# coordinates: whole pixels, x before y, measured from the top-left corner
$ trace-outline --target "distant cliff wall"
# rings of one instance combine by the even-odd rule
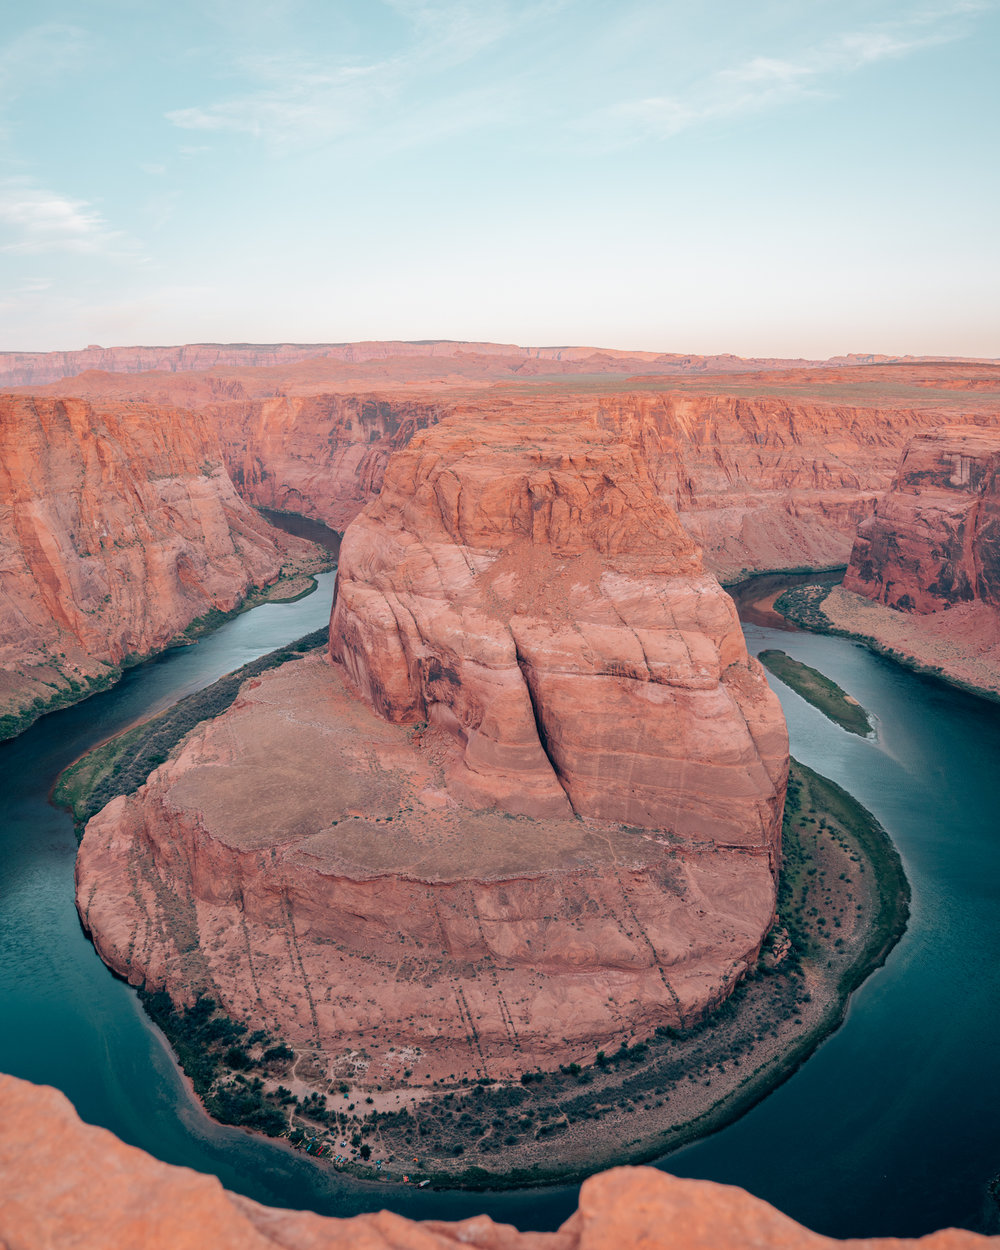
[[[126,657],[154,652],[206,611],[232,609],[252,585],[273,582],[288,555],[289,545],[239,498],[224,467],[219,443],[207,418],[194,413],[135,404],[98,408],[82,400],[0,396],[0,716],[13,718],[0,724],[5,735],[33,713],[109,679]]]
[[[909,441],[890,491],[877,502],[874,514],[860,527],[844,582],[845,588],[891,607],[918,614],[931,613],[960,604],[979,603],[1000,608],[1000,431],[971,427],[951,427],[920,433]]]

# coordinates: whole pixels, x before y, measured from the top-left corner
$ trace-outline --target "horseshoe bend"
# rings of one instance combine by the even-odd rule
[[[230,711],[197,727],[134,795],[116,798],[88,824],[78,860],[76,901],[104,960],[132,982],[167,991],[178,1009],[205,995],[234,1020],[258,1023],[292,1049],[316,1089],[340,1078],[379,1107],[464,1081],[500,1081],[624,1048],[654,1030],[691,1028],[726,997],[756,960],[774,917],[788,751],[784,718],[758,663],[747,654],[733,604],[652,484],[640,455],[592,418],[572,416],[548,424],[456,414],[417,435],[390,459],[381,493],[346,530],[327,656],[315,652],[247,682]]]

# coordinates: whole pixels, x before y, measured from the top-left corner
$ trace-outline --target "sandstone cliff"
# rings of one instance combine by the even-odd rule
[[[962,603],[978,602],[1000,608],[1000,432],[971,427],[952,427],[922,433],[909,441],[890,492],[878,502],[874,515],[860,527],[844,582],[845,588],[890,606],[915,613],[930,613]]]
[[[926,415],[897,405],[878,408],[786,399],[779,395],[755,397],[668,392],[627,392],[575,399],[571,392],[533,396],[507,387],[502,393],[461,396],[446,388],[435,399],[420,390],[412,395],[323,395],[280,398],[214,406],[211,411],[225,445],[230,471],[245,497],[258,504],[308,514],[340,531],[378,493],[388,457],[418,431],[453,413],[477,413],[487,425],[501,425],[511,412],[522,422],[544,430],[550,422],[580,416],[611,428],[640,454],[660,494],[704,552],[707,567],[724,578],[769,568],[826,567],[846,563],[858,524],[871,512],[876,495],[888,486],[905,438],[928,423]]]
[[[290,665],[246,688],[231,712],[196,731],[136,795],[112,803],[88,824],[77,865],[77,906],[102,955],[119,973],[188,1001],[203,990],[241,1020],[255,1016],[314,1056],[312,1064],[329,1078],[386,1086],[414,1067],[413,1084],[475,1076],[509,1076],[586,1057],[636,1031],[692,1023],[727,995],[756,957],[772,919],[788,742],[779,706],[745,647],[732,602],[702,569],[697,550],[654,490],[639,454],[597,423],[574,417],[544,430],[510,416],[503,422],[455,414],[411,439],[390,461],[381,495],[349,528],[341,552],[339,600],[331,626],[332,673],[315,658]],[[348,696],[345,676],[365,701]]]
[[[901,364],[836,368],[787,368],[734,376],[752,362],[571,348],[533,349],[484,344],[374,344],[304,347],[321,355],[283,358],[284,348],[210,349],[169,349],[158,373],[90,372],[50,390],[119,402],[130,398],[207,410],[223,441],[229,470],[249,501],[301,511],[341,530],[378,491],[387,458],[420,427],[468,407],[500,421],[512,407],[539,424],[578,413],[609,421],[640,450],[663,497],[704,551],[708,567],[727,580],[760,569],[827,566],[846,563],[858,525],[892,481],[900,450],[910,435],[955,419],[996,426],[1000,415],[1000,370],[973,364]],[[121,367],[150,367],[158,361],[138,356],[118,362]],[[192,371],[199,362],[213,372]]]
[[[516,1077],[529,1068],[585,1059],[632,1033],[645,1037],[659,1025],[688,1025],[725,996],[755,957],[774,912],[774,884],[768,848],[730,847],[601,822],[580,822],[566,812],[541,820],[456,804],[446,778],[462,766],[460,744],[444,729],[407,728],[382,721],[346,691],[336,672],[316,657],[286,665],[248,685],[231,711],[197,729],[137,794],[113,801],[88,824],[77,862],[77,901],[82,920],[104,960],[132,982],[167,988],[178,1003],[206,992],[236,1019],[253,1019],[290,1043],[324,1090],[331,1080],[390,1091],[485,1077]],[[752,836],[762,837],[752,799],[746,804]]]
[[[277,397],[213,410],[211,415],[219,431],[230,473],[243,497],[256,505],[313,517],[340,533],[380,489],[385,467],[392,452],[406,444],[416,431],[438,421],[442,408],[432,402],[349,395],[323,394],[303,397]]]
[[[710,1182],[678,1179],[649,1168],[619,1168],[584,1182],[577,1212],[555,1233],[523,1233],[482,1216],[456,1222],[414,1222],[386,1211],[343,1219],[266,1207],[223,1189],[217,1178],[166,1164],[118,1140],[108,1131],[81,1123],[68,1100],[56,1091],[0,1075],[0,1243],[12,1250],[46,1250],[56,1246],[87,1250],[277,1250],[454,1250],[458,1245],[493,1250],[670,1250],[747,1250],[763,1246],[793,1250],[903,1250],[904,1246],[933,1250],[972,1250],[997,1244],[997,1239],[952,1229],[915,1240],[882,1238],[838,1242],[811,1232],[739,1189]]]
[[[232,609],[252,585],[274,581],[292,550],[303,556],[307,546],[277,533],[239,498],[223,466],[217,438],[202,415],[139,404],[99,408],[79,400],[0,396],[0,707],[7,730],[22,727],[26,716],[109,678],[125,658],[156,651],[208,609]]]
[[[674,513],[658,499],[640,455],[597,421],[578,417],[539,425],[532,414],[455,416],[416,437],[390,461],[381,495],[351,526],[341,549],[338,600],[331,625],[331,653],[378,714],[401,723],[429,721],[446,727],[463,742],[463,761],[450,783],[469,802],[537,816],[594,816],[729,844],[773,850],[778,838],[787,753],[783,718],[755,662],[748,658],[733,605],[708,574]]]

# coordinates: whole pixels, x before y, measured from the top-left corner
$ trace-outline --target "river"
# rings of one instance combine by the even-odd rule
[[[847,1020],[791,1078],[737,1122],[663,1161],[670,1172],[739,1184],[811,1228],[833,1236],[918,1235],[948,1224],[996,1232],[998,1220],[985,1186],[1000,1169],[996,969],[1000,964],[1000,843],[996,812],[996,771],[1000,753],[1000,708],[912,674],[850,642],[746,622],[744,626],[751,651],[774,645],[825,672],[878,718],[878,739],[870,742],[842,731],[773,678],[788,719],[793,755],[846,787],[878,816],[898,846],[913,888],[912,923],[887,961],[852,998]],[[0,1020],[0,1070],[63,1089],[83,1116],[161,1159],[216,1173],[227,1187],[271,1205],[308,1207],[337,1216],[386,1207],[417,1218],[458,1219],[482,1210],[522,1228],[553,1229],[575,1208],[577,1187],[498,1194],[434,1192],[348,1182],[287,1148],[211,1122],[188,1097],[161,1036],[148,1023],[132,990],[106,970],[80,928],[73,906],[74,833],[70,817],[48,804],[57,773],[90,745],[280,644],[322,626],[329,616],[334,574],[324,574],[316,593],[293,604],[265,605],[232,619],[194,646],[174,650],[129,671],[115,689],[43,719],[17,739],[0,745]]]

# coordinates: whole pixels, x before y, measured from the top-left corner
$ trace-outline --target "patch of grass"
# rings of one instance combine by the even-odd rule
[[[200,691],[196,691],[155,717],[116,736],[87,753],[61,774],[54,790],[54,802],[72,811],[79,829],[114,797],[132,793],[144,783],[152,771],[166,760],[173,749],[189,731],[202,721],[216,717],[232,705],[242,684],[248,679],[326,644],[328,630],[322,628],[251,662]]]
[[[869,716],[863,707],[847,695],[837,684],[815,669],[789,656],[784,651],[771,649],[760,652],[758,658],[771,672],[798,694],[830,719],[848,731],[864,737],[872,734],[873,726]]]

